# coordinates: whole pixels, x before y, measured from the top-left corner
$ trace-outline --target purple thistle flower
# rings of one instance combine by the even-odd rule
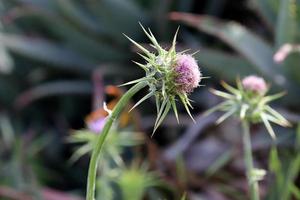
[[[245,89],[249,91],[251,91],[255,93],[263,95],[267,90],[268,88],[266,83],[264,79],[260,77],[253,75],[245,77],[242,81],[242,84]]]
[[[179,92],[189,93],[193,91],[194,89],[195,88],[199,86],[199,82],[201,81],[201,77],[202,75],[199,69],[198,65],[196,61],[191,55],[183,54],[182,55],[178,55],[177,58],[175,68],[176,77],[175,78],[175,83]]]
[[[97,134],[101,133],[102,130],[106,122],[107,117],[100,117],[102,118],[95,119],[87,123],[87,126],[90,131],[95,133]]]

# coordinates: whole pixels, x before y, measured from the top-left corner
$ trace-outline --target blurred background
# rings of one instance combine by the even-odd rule
[[[138,22],[150,28],[163,47],[169,47],[176,29],[180,26],[177,46],[179,50],[189,49],[193,52],[199,50],[195,56],[204,75],[210,77],[202,82],[206,87],[197,88],[191,96],[196,124],[192,122],[180,106],[180,125],[171,112],[154,136],[150,139],[156,115],[154,99],[148,100],[132,112],[124,112],[116,124],[112,133],[106,144],[97,182],[97,199],[103,200],[116,199],[134,200],[145,199],[237,200],[248,199],[239,122],[231,118],[221,125],[215,126],[216,114],[204,117],[201,113],[221,101],[210,93],[209,88],[219,88],[220,79],[234,85],[236,78],[254,74],[264,77],[272,87],[270,93],[286,91],[286,95],[272,105],[294,125],[290,128],[281,128],[274,126],[278,139],[273,142],[264,127],[259,125],[252,127],[252,140],[255,166],[269,171],[260,184],[262,198],[269,200],[279,200],[300,199],[300,131],[297,127],[300,117],[300,0],[143,0],[0,0],[0,200],[29,200],[34,199],[57,200],[77,200],[84,199],[90,152],[96,135],[88,126],[94,121],[106,117],[102,107],[104,100],[112,108],[125,90],[129,88],[115,86],[143,76],[143,71],[131,61],[143,61],[136,53],[137,49],[121,34],[124,33],[147,48],[148,42]],[[131,104],[147,93],[146,89],[135,96]]]

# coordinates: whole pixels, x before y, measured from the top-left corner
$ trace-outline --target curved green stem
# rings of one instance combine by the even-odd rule
[[[109,116],[101,133],[98,137],[90,160],[88,175],[86,200],[95,200],[95,191],[96,179],[97,167],[102,147],[111,127],[114,121],[119,115],[125,106],[126,106],[133,95],[146,86],[147,86],[147,82],[139,82],[126,92],[121,98],[112,111],[112,112]]]
[[[250,130],[248,122],[246,120],[242,120],[243,134],[244,155],[245,162],[247,170],[247,175],[248,183],[250,191],[251,196],[251,200],[259,200],[259,192],[258,181],[253,179],[252,177],[254,169],[253,163],[252,152],[250,134]]]

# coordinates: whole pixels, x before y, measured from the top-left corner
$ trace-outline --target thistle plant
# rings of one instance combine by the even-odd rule
[[[226,112],[216,121],[217,125],[232,116],[236,116],[241,120],[243,132],[244,155],[247,174],[248,183],[252,200],[259,200],[259,192],[258,181],[262,179],[265,173],[264,170],[254,168],[252,155],[250,135],[250,124],[263,123],[265,126],[272,139],[276,139],[274,131],[271,125],[271,122],[279,125],[285,127],[290,125],[288,121],[279,113],[268,105],[270,102],[283,96],[284,92],[272,95],[266,95],[269,89],[269,87],[263,78],[254,75],[243,78],[243,80],[237,79],[237,89],[224,82],[221,82],[222,86],[229,92],[225,92],[212,89],[212,93],[225,99],[226,100],[206,112],[208,114],[217,111],[222,111]]]
[[[192,107],[188,95],[196,88],[203,77],[195,60],[192,55],[186,54],[187,51],[181,52],[176,52],[176,41],[178,30],[176,32],[171,47],[167,50],[161,47],[150,30],[146,31],[144,27],[141,25],[144,32],[150,40],[155,52],[151,52],[136,42],[132,39],[125,35],[142,53],[138,53],[147,62],[143,63],[134,62],[145,71],[145,77],[123,84],[124,85],[133,85],[122,97],[111,112],[109,114],[105,121],[105,124],[96,141],[90,162],[89,168],[86,200],[94,200],[95,194],[95,186],[97,167],[99,160],[99,156],[103,145],[113,123],[118,117],[123,109],[128,103],[132,96],[142,89],[148,86],[150,92],[146,95],[133,106],[132,109],[141,104],[142,102],[151,97],[155,97],[156,101],[157,116],[152,135],[157,129],[167,115],[171,108],[172,108],[178,121],[178,113],[176,105],[177,98],[181,101],[190,116],[193,120],[190,110]]]
[[[148,171],[148,167],[147,167],[144,162],[141,166],[139,166],[135,163],[134,163],[128,168],[126,168],[122,170],[119,176],[116,180],[121,190],[123,199],[126,200],[138,200],[143,199],[144,194],[146,190],[152,187],[162,185],[162,182],[161,182],[156,174]]]
[[[116,179],[123,170],[125,163],[120,155],[125,151],[125,147],[133,146],[143,143],[143,138],[137,132],[133,132],[124,130],[119,130],[115,124],[111,129],[110,133],[107,138],[102,150],[102,159],[101,166],[98,166],[98,171],[101,175],[97,177],[97,187],[98,191],[97,196],[102,198],[108,200],[114,199],[115,195],[112,186]],[[94,147],[96,139],[98,135],[95,133],[94,129],[90,129],[90,125],[88,130],[86,129],[73,131],[71,135],[68,139],[69,143],[80,144],[70,159],[71,162],[75,162],[81,157],[86,154],[90,154]],[[95,127],[99,128],[102,122],[99,122],[99,126],[92,126],[93,128]]]

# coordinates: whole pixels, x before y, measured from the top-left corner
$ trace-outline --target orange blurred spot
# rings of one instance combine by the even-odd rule
[[[111,101],[107,103],[107,108],[111,110],[113,110],[114,106],[117,104],[123,93],[118,87],[114,86],[107,86],[106,85],[105,90],[106,95],[114,97]],[[86,116],[85,121],[88,124],[100,118],[104,118],[108,115],[107,111],[105,111],[103,107],[100,108],[92,112],[88,115]],[[129,124],[130,120],[130,116],[128,112],[128,109],[124,109],[126,110],[122,112],[120,117],[119,124],[122,127],[124,127]]]

